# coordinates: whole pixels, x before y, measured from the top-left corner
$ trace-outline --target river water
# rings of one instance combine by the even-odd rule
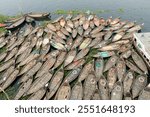
[[[20,13],[37,12],[54,12],[57,10],[82,10],[99,11],[104,10],[108,12],[98,13],[97,14],[97,15],[102,17],[107,18],[111,16],[116,17],[120,17],[125,20],[135,21],[135,20],[139,23],[143,23],[145,24],[143,30],[145,32],[146,32],[150,31],[150,0],[0,0],[0,14],[9,15],[16,15]],[[52,15],[52,19],[53,18],[57,15]]]

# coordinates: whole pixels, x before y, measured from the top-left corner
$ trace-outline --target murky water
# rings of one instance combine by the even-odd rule
[[[2,14],[11,15],[15,15],[20,13],[35,12],[53,12],[57,10],[83,10],[98,11],[105,10],[108,12],[101,13],[97,13],[97,15],[107,18],[110,16],[116,17],[120,16],[123,19],[133,21],[135,20],[140,23],[144,23],[145,25],[143,31],[150,31],[150,0],[0,0],[0,13]],[[55,15],[52,15],[52,19],[54,16]]]

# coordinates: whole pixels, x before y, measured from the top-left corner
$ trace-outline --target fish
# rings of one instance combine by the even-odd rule
[[[27,80],[27,81],[20,85],[20,86],[17,93],[14,98],[14,100],[17,100],[21,98],[24,94],[25,93],[28,91],[32,83],[33,79],[31,78]]]
[[[143,72],[132,62],[128,60],[125,60],[125,62],[127,66],[128,67],[132,70],[136,72],[136,73],[143,74]]]
[[[74,69],[70,71],[68,75],[65,77],[63,82],[68,83],[70,83],[76,79],[80,73],[82,69],[82,67],[81,67]]]
[[[16,63],[15,62],[14,58],[12,59],[11,59],[7,61],[0,65],[0,72],[1,72],[7,69],[12,65]]]
[[[30,12],[32,13],[28,13],[27,16],[34,18],[42,18],[47,17],[51,14],[49,13],[36,13]]]
[[[78,78],[78,82],[81,82],[88,77],[89,73],[90,73],[94,63],[94,60],[91,61],[86,64],[85,65],[81,71]]]
[[[55,63],[53,67],[53,69],[55,69],[63,63],[66,57],[67,53],[68,52],[61,51],[59,55],[58,55]]]
[[[133,60],[140,69],[146,74],[148,74],[148,70],[146,65],[142,58],[133,50],[132,49],[132,54],[131,55]]]
[[[52,75],[53,74],[49,72],[45,72],[47,73],[44,73],[42,77],[37,78],[32,84],[30,88],[27,92],[27,94],[35,93],[36,92],[40,89],[46,85],[44,84],[48,84],[46,83],[51,79]]]
[[[119,59],[116,65],[117,71],[116,70],[118,78],[119,81],[123,81],[125,73],[126,73],[126,65],[124,59]]]
[[[107,75],[107,80],[109,91],[111,92],[114,87],[115,84],[117,80],[117,74],[116,70],[117,72],[116,67],[113,67],[109,69]]]
[[[134,81],[132,87],[132,91],[131,89],[132,93],[132,97],[134,98],[138,96],[139,96],[140,92],[144,89],[147,84],[147,76],[143,75],[138,75]]]
[[[71,88],[69,84],[67,83],[66,83],[62,84],[62,85],[59,89],[56,95],[55,99],[58,100],[69,100],[71,95]]]
[[[70,50],[66,56],[65,60],[64,61],[64,67],[71,63],[74,59],[77,53],[77,51],[75,50],[71,50],[71,52]]]
[[[131,70],[129,70],[126,74],[124,79],[123,82],[124,96],[129,92],[131,91],[132,86],[133,82],[135,79],[134,72]]]
[[[116,82],[116,84],[114,86],[114,87],[111,92],[111,100],[122,100],[123,96],[123,87],[121,82],[120,81]]]
[[[74,61],[76,61],[83,58],[87,55],[90,50],[90,48],[87,48],[80,50],[76,56],[75,55]]]
[[[85,63],[85,59],[84,58],[76,61],[74,61],[65,67],[65,70],[70,70],[75,69],[81,66]]]
[[[83,100],[88,100],[92,99],[92,97],[96,89],[96,85],[97,83],[94,73],[90,73],[87,78],[86,78],[84,83],[83,86]]]
[[[85,38],[79,47],[80,50],[83,49],[87,48],[90,43],[91,43],[92,39],[90,38]]]
[[[10,25],[4,28],[8,29],[12,29],[15,28],[19,26],[25,21],[25,17],[22,17],[22,18],[18,20],[15,22],[14,22]]]
[[[30,78],[34,76],[32,75],[36,75],[35,74],[41,67],[43,63],[41,61],[39,62],[38,62],[25,74],[21,77],[19,83],[25,82]]]
[[[40,89],[36,92],[31,95],[28,99],[29,100],[38,100],[42,99],[42,98],[45,94],[46,93],[46,89],[44,88],[42,88]]]
[[[83,98],[83,87],[81,82],[78,82],[72,87],[71,92],[70,100],[82,100]]]
[[[104,62],[103,58],[97,58],[95,61],[95,75],[98,82],[99,80],[103,74],[104,64]]]
[[[106,51],[100,52],[101,51],[98,52],[92,56],[98,58],[99,57],[103,58],[107,58],[112,56],[116,54],[115,53],[114,51]]]
[[[45,99],[49,99],[56,93],[60,86],[63,80],[64,74],[64,70],[62,66],[61,68],[57,70],[55,74],[53,75],[49,84],[48,89],[50,91],[47,92],[45,97],[47,98]]]
[[[141,92],[139,95],[138,100],[150,100],[150,84],[148,84]]]
[[[106,78],[103,76],[102,75],[98,82],[99,91],[100,97],[102,100],[109,100],[110,99],[110,95],[108,87],[108,84]]]
[[[17,75],[19,72],[19,70],[15,69],[10,75],[7,79],[3,84],[1,87],[0,92],[3,91],[1,89],[5,90],[7,88],[14,82],[17,77]]]
[[[118,60],[118,56],[114,55],[115,56],[110,57],[106,63],[106,64],[103,71],[104,72],[108,71],[108,70],[116,64]]]

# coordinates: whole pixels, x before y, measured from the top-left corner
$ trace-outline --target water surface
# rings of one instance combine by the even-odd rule
[[[89,10],[94,12],[103,10],[108,11],[106,12],[100,13],[97,12],[97,15],[102,17],[107,18],[111,16],[116,17],[121,17],[121,18],[126,20],[135,21],[135,20],[140,23],[144,23],[145,25],[143,31],[150,31],[150,0],[0,0],[0,12],[1,14],[10,15],[14,15],[22,13],[35,12],[54,12],[57,10],[79,10],[83,11]],[[54,15],[52,15],[52,18],[54,18]]]

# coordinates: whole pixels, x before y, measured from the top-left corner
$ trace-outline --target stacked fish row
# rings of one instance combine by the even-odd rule
[[[43,99],[47,100],[52,99],[61,100],[59,99],[84,100],[117,100],[146,99],[150,99],[150,85],[148,85],[148,71],[144,61],[136,51],[133,45],[133,33],[141,30],[141,25],[136,24],[135,22],[123,21],[119,18],[114,19],[110,18],[106,20],[103,18],[99,18],[95,15],[86,16],[82,14],[80,14],[75,17],[69,15],[65,18],[61,16],[52,22],[47,24],[46,26],[39,26],[33,27],[31,23],[26,24],[25,28],[21,28],[12,33],[7,36],[1,34],[0,39],[0,48],[6,51],[0,53],[0,62],[1,60],[0,71],[1,75],[0,82],[0,93],[7,93],[4,91],[16,81],[20,86],[15,95],[14,99],[21,99],[26,96],[29,99]]]

